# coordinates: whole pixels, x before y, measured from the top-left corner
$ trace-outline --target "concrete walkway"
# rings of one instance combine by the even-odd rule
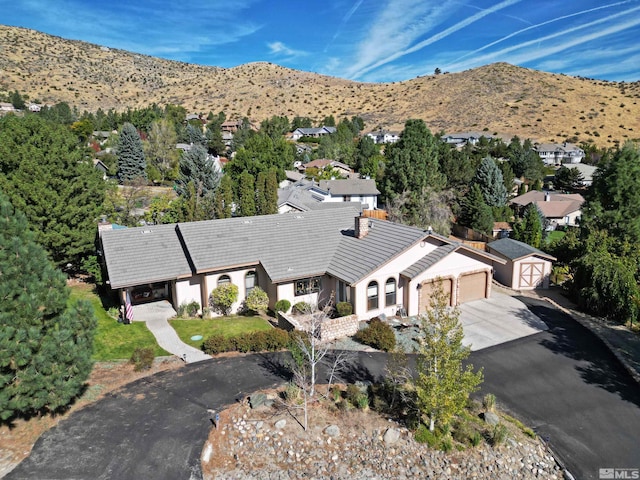
[[[134,316],[134,321],[144,321],[149,329],[152,333],[161,347],[168,352],[181,358],[187,363],[192,363],[211,359],[211,357],[203,352],[181,341],[175,330],[169,325],[168,320],[176,315],[176,312],[168,301],[161,301],[133,306]]]

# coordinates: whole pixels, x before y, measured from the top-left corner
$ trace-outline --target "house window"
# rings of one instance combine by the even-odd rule
[[[246,274],[245,279],[245,295],[248,297],[251,291],[255,288],[256,284],[256,273],[255,271],[251,271]]]
[[[295,282],[295,295],[298,296],[304,295],[312,293],[316,293],[320,291],[320,278],[316,277],[315,278],[303,279],[299,280]]]
[[[396,281],[394,278],[390,278],[386,281],[385,288],[385,305],[387,306],[396,305]]]
[[[225,284],[231,283],[231,280],[229,276],[227,275],[223,275],[219,277],[217,283],[218,286]]]
[[[373,281],[368,284],[367,291],[367,309],[369,310],[378,309],[378,282]]]

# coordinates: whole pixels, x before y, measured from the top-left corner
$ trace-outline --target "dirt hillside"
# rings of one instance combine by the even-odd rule
[[[640,138],[640,83],[610,82],[559,75],[498,63],[458,73],[425,76],[401,82],[373,84],[357,82],[290,69],[269,63],[251,63],[228,69],[175,62],[77,41],[67,40],[24,28],[0,26],[0,92],[17,89],[31,99],[50,104],[65,101],[83,111],[103,110],[171,103],[182,105],[190,112],[224,111],[230,120],[247,116],[256,123],[273,115],[308,116],[318,121],[328,115],[336,117],[359,115],[365,120],[367,131],[380,127],[399,132],[407,118],[423,118],[432,131],[452,132],[475,130],[518,135],[544,141],[580,140],[606,147],[630,139]]]

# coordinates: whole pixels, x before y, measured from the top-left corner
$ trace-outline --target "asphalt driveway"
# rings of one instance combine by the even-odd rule
[[[73,414],[39,439],[30,456],[8,475],[8,479],[140,479],[201,479],[200,454],[211,425],[209,409],[218,409],[257,390],[285,383],[287,376],[280,353],[213,360],[188,365],[177,371],[164,372],[138,381]],[[476,367],[484,367],[485,381],[479,396],[489,391],[497,396],[499,405],[533,427],[550,445],[560,459],[578,479],[597,479],[599,467],[640,467],[640,388],[598,339],[570,318],[541,301],[521,297],[533,313],[549,326],[549,330],[471,353],[471,360]],[[374,381],[383,375],[387,356],[382,353],[355,353],[350,369],[342,375],[346,381]]]

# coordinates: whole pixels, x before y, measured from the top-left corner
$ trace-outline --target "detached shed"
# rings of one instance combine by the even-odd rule
[[[504,238],[487,244],[489,252],[506,260],[505,264],[495,264],[494,278],[504,285],[517,290],[531,290],[537,288],[548,288],[552,264],[556,258],[523,242],[508,238]]]

